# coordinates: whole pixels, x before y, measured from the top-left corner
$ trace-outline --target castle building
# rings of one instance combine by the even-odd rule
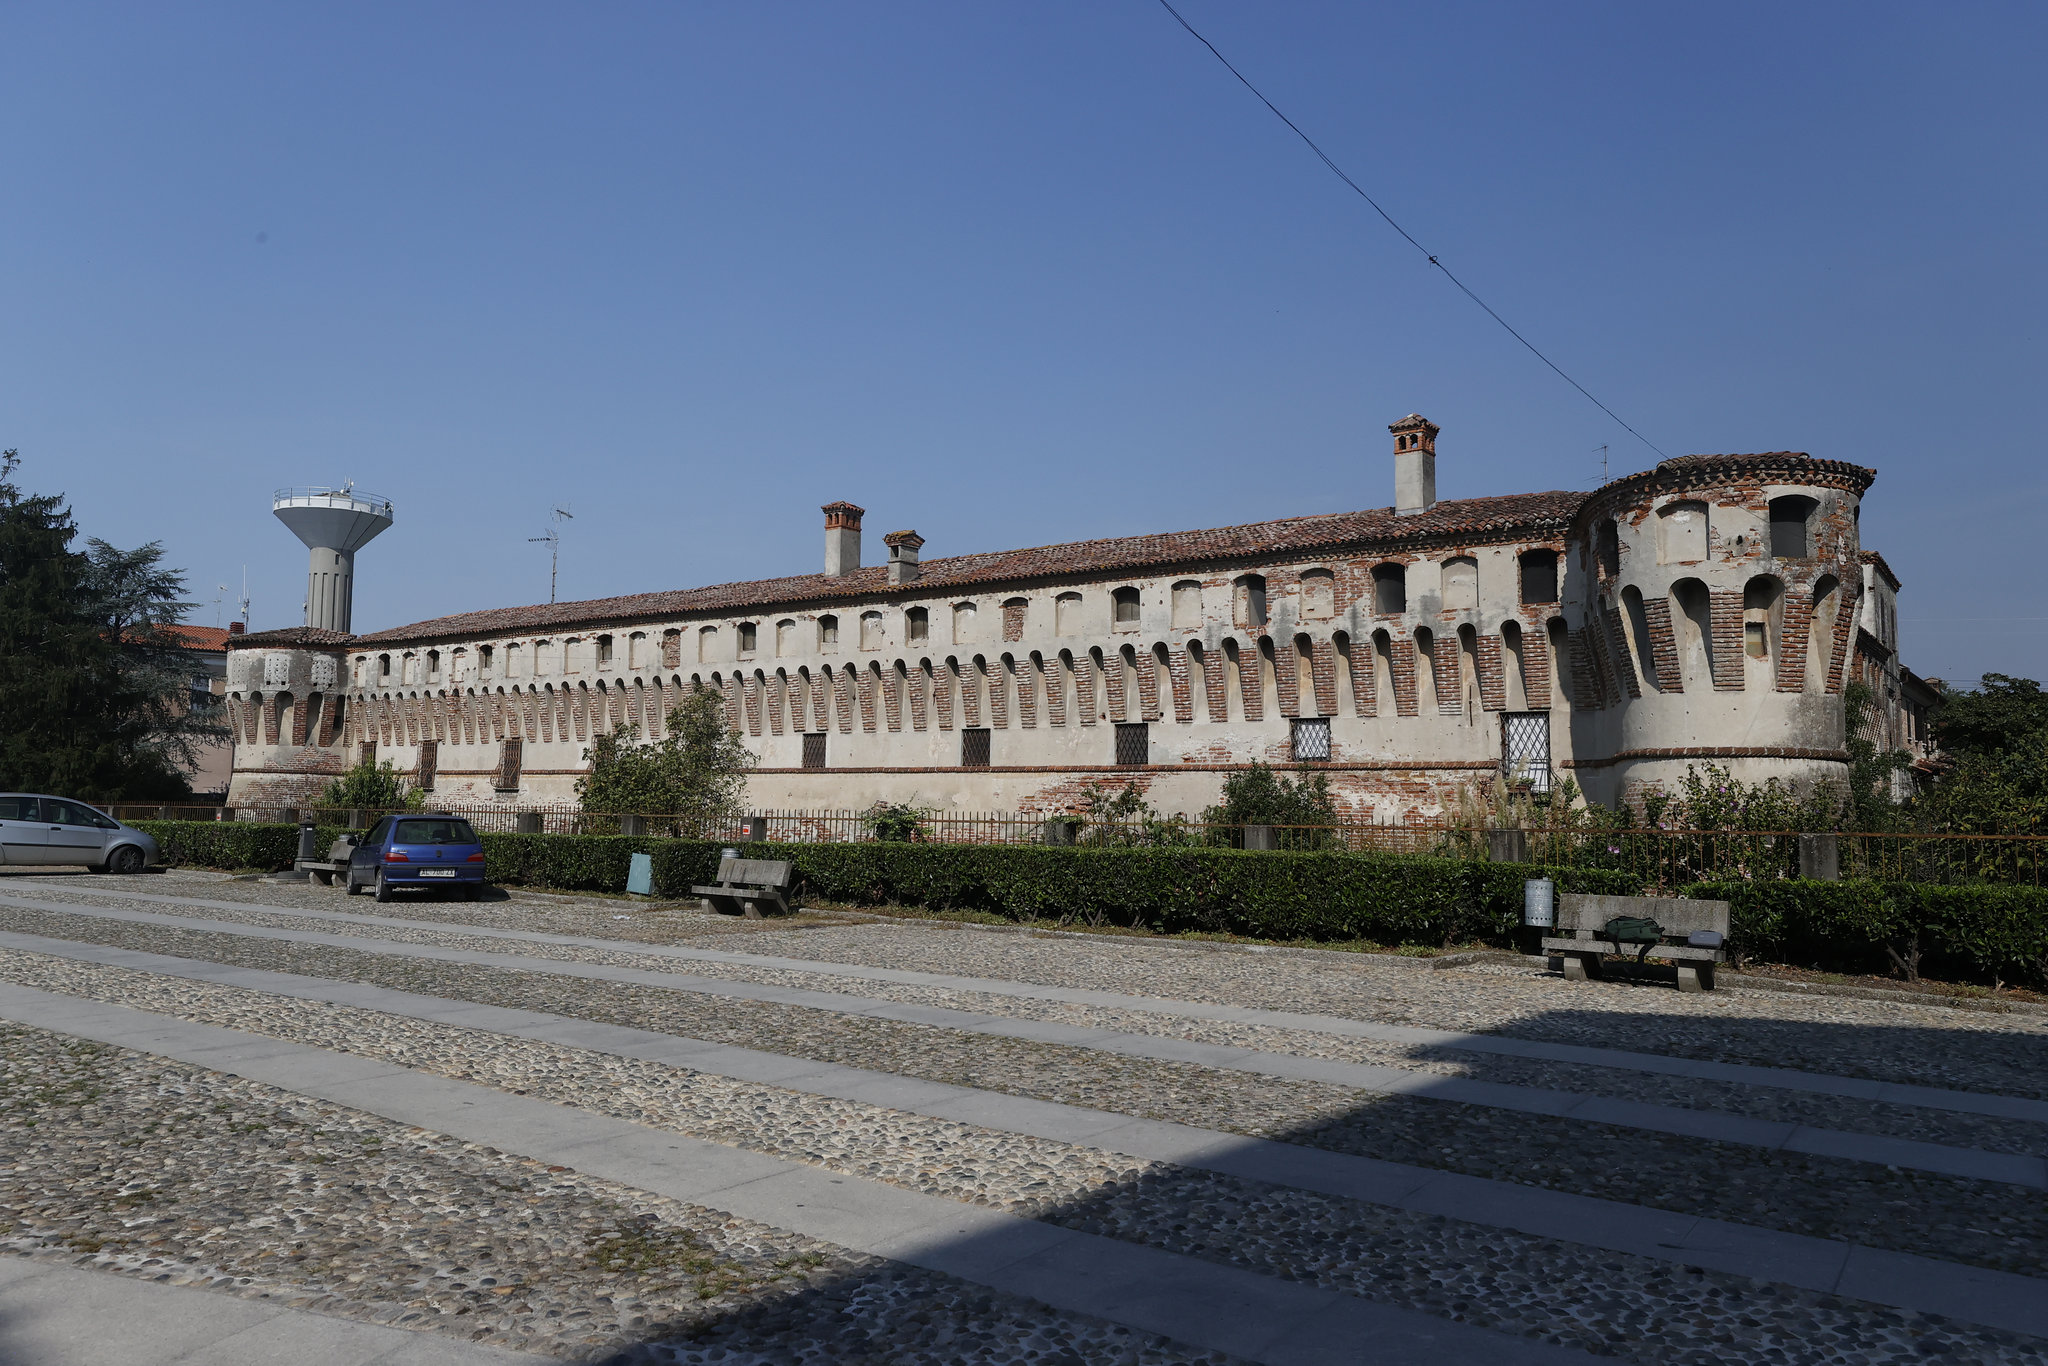
[[[231,806],[308,805],[328,778],[366,757],[392,761],[451,807],[571,803],[592,736],[632,724],[653,738],[682,694],[712,688],[760,761],[749,786],[755,808],[860,808],[884,799],[966,810],[1065,811],[1098,785],[1136,782],[1158,810],[1196,813],[1217,799],[1224,776],[1255,761],[1322,768],[1349,813],[1396,821],[1430,816],[1495,773],[1542,793],[1571,775],[1594,801],[1678,777],[1704,759],[1749,778],[1811,783],[1844,774],[1844,682],[1871,681],[1891,730],[1910,736],[1915,680],[1899,665],[1895,577],[1858,539],[1859,513],[1873,470],[1796,453],[1680,457],[1595,490],[1438,501],[1435,491],[1437,425],[1415,414],[1393,424],[1394,506],[1228,527],[926,559],[916,531],[884,535],[885,564],[863,564],[863,508],[826,504],[822,573],[588,601],[483,610],[360,634],[312,625],[232,639],[227,702],[237,738]]]

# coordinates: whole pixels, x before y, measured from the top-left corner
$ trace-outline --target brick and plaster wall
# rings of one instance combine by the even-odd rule
[[[749,798],[758,808],[859,807],[889,799],[971,810],[1067,810],[1095,786],[1137,781],[1160,809],[1195,813],[1216,800],[1224,775],[1251,762],[1290,763],[1297,723],[1328,725],[1331,783],[1348,809],[1396,820],[1431,814],[1498,769],[1506,713],[1547,713],[1554,767],[1601,800],[1709,757],[1745,774],[1810,780],[1839,768],[1842,685],[1866,588],[1855,514],[1869,471],[1801,456],[1688,457],[1597,490],[1440,503],[1412,518],[1391,510],[897,566],[596,603],[494,611],[332,641],[247,636],[231,657],[230,716],[238,734],[234,803],[311,790],[366,751],[412,771],[433,744],[436,798],[454,806],[570,802],[592,736],[631,725],[658,739],[668,710],[693,689],[713,688],[759,761]],[[1804,555],[1773,554],[1773,500],[1809,499]],[[1118,765],[1118,726],[1146,726],[1150,764]],[[962,767],[968,731],[987,731],[988,767]],[[805,768],[806,737],[823,736],[826,768]],[[508,786],[507,742],[518,742],[516,785]],[[861,510],[838,503],[842,537]]]

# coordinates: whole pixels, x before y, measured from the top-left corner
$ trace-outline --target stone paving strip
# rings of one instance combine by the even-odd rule
[[[31,1366],[221,1366],[228,1362],[292,1362],[297,1366],[553,1366],[559,1358],[505,1350],[484,1344],[229,1297],[191,1288],[129,1278],[25,1256],[0,1259],[0,1361]]]
[[[1486,1107],[1823,1157],[1831,1157],[2048,1190],[2048,1160],[2032,1153],[1993,1152],[1878,1134],[1845,1132],[1722,1112],[1419,1072],[1405,1067],[1308,1057],[1156,1035],[1143,1035],[930,1005],[899,1003],[879,998],[577,960],[546,959],[551,972],[948,1028],[964,1032],[1105,1051],[1131,1057],[1335,1084],[1356,1090]],[[534,960],[489,949],[473,949],[100,907],[45,905],[10,896],[13,905],[214,933],[238,934],[501,968],[525,968]]]
[[[213,1301],[212,1321],[246,1324],[251,1310],[303,1310],[396,1329],[422,1344],[396,1362],[463,1362],[473,1341],[577,1361],[615,1351],[645,1362],[944,1362],[978,1359],[1070,1364],[1077,1358],[1156,1366],[1202,1357],[1182,1346],[739,1218],[201,1067],[37,1030],[0,1025],[0,1244],[16,1255],[0,1278],[18,1284],[24,1267],[93,1268],[79,1291],[111,1311],[83,1333],[84,1360],[102,1366],[141,1331],[158,1332],[151,1292],[175,1289]],[[327,1362],[334,1332],[266,1353],[262,1335],[207,1360]],[[0,1361],[45,1361],[18,1349],[34,1326],[0,1321]],[[156,1338],[158,1353],[139,1355],[150,1366],[170,1358],[169,1342]],[[958,1350],[976,1342],[1002,1348],[985,1354]],[[635,1350],[652,1337],[674,1349]]]
[[[2048,1202],[2011,1187],[1827,1158],[1764,1151],[1573,1120],[1366,1094],[1324,1083],[1232,1072],[760,1002],[698,997],[670,990],[535,971],[480,968],[270,938],[196,932],[165,924],[14,909],[6,915],[21,928],[67,939],[333,978],[625,1025],[848,1065],[1498,1179],[2028,1275],[2048,1264]]]
[[[2022,1014],[1966,1013],[1915,1003],[1719,992],[1682,996],[1668,988],[1619,982],[1568,984],[1539,970],[1483,965],[1445,972],[1399,956],[1322,952],[1264,954],[1242,946],[1206,953],[1143,939],[1048,937],[932,921],[871,922],[853,927],[779,930],[705,914],[586,898],[532,899],[516,890],[508,900],[474,903],[405,901],[383,910],[443,929],[462,924],[545,931],[561,921],[589,935],[671,937],[692,921],[727,926],[731,934],[687,932],[692,944],[746,952],[781,946],[809,959],[864,966],[939,969],[966,976],[1251,1007],[1284,1005],[1299,1012],[1608,1049],[1620,1038],[1636,1053],[1782,1069],[1788,1058],[1819,1074],[2048,1101],[2048,1018]],[[337,890],[308,885],[215,881],[207,875],[171,873],[155,886],[203,888],[208,901],[253,912],[352,908]],[[136,879],[46,878],[20,882],[59,896],[121,897]]]
[[[1423,1050],[1485,1053],[1516,1059],[1658,1073],[1685,1082],[1727,1083],[2048,1124],[2048,1101],[2018,1096],[1964,1092],[1772,1067],[1720,1063],[1627,1050],[1385,1024],[1345,1017],[1143,995],[733,951],[621,942],[524,928],[470,927],[462,933],[423,929],[419,921],[398,917],[132,892],[91,888],[87,894],[242,914],[251,910],[270,913],[273,927],[306,918],[373,929],[400,942],[431,942],[450,947],[491,947],[489,940],[544,947],[596,950],[600,956],[588,960],[637,967],[664,960],[768,970],[788,984],[808,984],[833,977],[889,986],[926,987],[949,993],[1093,1007],[1184,1020],[1255,1026],[1272,1039],[1293,1041],[1300,1035],[1329,1034]],[[400,935],[423,935],[419,940],[396,939]]]
[[[1509,1185],[849,1069],[805,1064],[772,1054],[369,987],[112,949],[56,944],[77,959],[9,975],[41,987],[383,1058],[726,1142],[1046,1219],[1429,1310],[1462,1297],[1469,1320],[1640,1358],[1640,1343],[1588,1333],[1573,1311],[1592,1303],[1607,1313],[1657,1287],[1635,1310],[1668,1326],[1714,1318],[1664,1260],[1745,1274],[1710,1290],[1760,1293],[1748,1276],[1823,1293],[1779,1301],[1836,1344],[1870,1334],[1868,1316],[1820,1304],[1831,1293],[2037,1334],[2048,1334],[2048,1283]],[[1543,1268],[1533,1284],[1491,1270],[1484,1288],[1438,1272],[1414,1284],[1416,1269],[1466,1263],[1476,1242],[1516,1267]],[[1656,1347],[1720,1351],[1712,1340],[1686,1344],[1684,1328],[1663,1327]],[[773,1084],[715,1088],[683,1071]],[[1192,1241],[1183,1234],[1192,1208],[1210,1216]],[[792,1105],[792,1092],[843,1102],[823,1107]],[[1631,1253],[1625,1275],[1594,1247]],[[1484,1225],[1551,1237],[1488,1238]],[[1184,1177],[1171,1166],[1221,1174],[1226,1181]],[[519,1048],[483,1030],[549,1045]],[[1104,1153],[1149,1159],[1134,1171]],[[611,1057],[667,1067],[620,1067]],[[1410,1284],[1379,1273],[1401,1266]],[[1303,1200],[1292,1190],[1339,1197]]]
[[[994,1210],[706,1141],[674,1132],[364,1058],[78,998],[0,986],[0,1016],[30,1025],[219,1071],[554,1165],[573,1166],[589,1176],[1038,1301],[1064,1313],[1085,1315],[1270,1366],[1373,1362],[1486,1366],[1583,1361],[1583,1353],[1116,1239],[1082,1233]]]
[[[2048,1102],[2009,1096],[1989,1096],[1771,1068],[1737,1066],[1609,1049],[1596,1049],[1195,1002],[1004,983],[902,970],[876,970],[754,954],[716,953],[690,955],[698,974],[783,985],[842,989],[890,1000],[1053,1021],[1094,1031],[1149,1033],[1239,1048],[1382,1065],[1418,1072],[1697,1110],[1733,1111],[1789,1129],[1847,1130],[1959,1148],[2048,1158]],[[235,922],[291,928],[312,919],[358,935],[490,952],[505,948],[543,958],[657,967],[679,956],[641,946],[526,930],[465,934],[405,919],[181,897],[147,896],[144,903],[205,907]],[[474,903],[417,902],[404,908],[411,914]],[[1300,1021],[1302,1028],[1283,1027],[1266,1021]]]

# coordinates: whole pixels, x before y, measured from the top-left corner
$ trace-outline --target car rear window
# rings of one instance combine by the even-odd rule
[[[39,805],[37,797],[10,796],[0,796],[0,820],[12,820],[35,821],[39,819]]]
[[[479,842],[467,821],[457,819],[406,819],[398,821],[392,843],[404,845],[472,844]]]

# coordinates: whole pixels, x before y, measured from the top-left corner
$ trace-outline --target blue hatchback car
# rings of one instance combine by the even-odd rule
[[[400,888],[459,890],[464,899],[475,900],[484,884],[484,849],[468,821],[443,813],[386,815],[362,837],[351,851],[345,886],[350,896],[372,887],[379,902],[388,902]]]

